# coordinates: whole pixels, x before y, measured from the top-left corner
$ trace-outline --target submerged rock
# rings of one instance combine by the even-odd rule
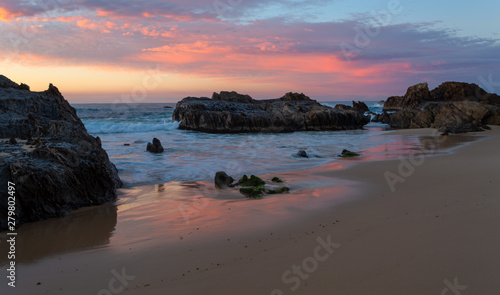
[[[16,207],[15,205],[16,225],[27,222],[62,216],[77,208],[100,204],[117,199],[116,190],[121,184],[116,167],[110,162],[107,154],[102,148],[100,138],[89,135],[74,109],[63,97],[57,88],[50,83],[48,90],[41,92],[29,92],[26,86],[19,85],[0,75],[0,138],[20,138],[19,143],[13,146],[2,143],[0,158],[0,183],[5,184],[9,181],[15,184]],[[0,188],[0,228],[7,229],[7,186],[3,184]],[[27,145],[23,144],[25,138]]]
[[[313,131],[332,130],[348,130],[361,128],[370,121],[368,117],[354,110],[338,110],[322,105],[303,94],[289,93],[278,99],[256,100],[247,95],[239,94],[235,92],[223,92],[213,94],[211,99],[205,98],[187,97],[178,102],[173,113],[173,121],[179,121],[179,129],[194,130],[211,133],[273,132]]]
[[[279,183],[283,183],[283,179],[282,181],[281,179],[277,177],[273,177],[271,181],[274,182]]]
[[[459,133],[482,130],[481,127],[488,124],[493,125],[500,125],[500,96],[488,93],[475,84],[462,83],[456,82],[446,82],[430,92],[427,83],[423,83],[415,85],[409,88],[405,96],[401,97],[390,97],[386,102],[384,106],[384,113],[377,115],[373,118],[373,122],[380,122],[388,124],[394,128],[434,128],[451,133]],[[387,111],[397,111],[392,114]]]
[[[251,177],[249,179],[245,174],[238,182],[239,185],[244,186],[260,186],[265,184],[265,181],[258,177],[254,175],[251,175]]]
[[[9,144],[12,145],[16,145],[17,144],[17,140],[13,137],[11,139],[10,137]]]
[[[261,185],[261,186],[250,187],[246,187],[240,188],[239,192],[249,198],[258,198],[262,197],[265,192],[265,188]]]
[[[160,140],[154,137],[152,143],[148,143],[147,146],[147,151],[153,153],[163,153],[164,151],[164,149],[162,145],[161,144]]]
[[[216,188],[222,188],[230,186],[233,183],[234,179],[225,172],[223,171],[218,171],[220,172],[216,172],[214,180]]]
[[[359,155],[361,154],[357,153],[344,149],[339,156],[342,157],[346,158],[349,157],[354,157],[361,156]]]
[[[266,182],[260,178],[254,175],[250,175],[250,179],[247,175],[243,175],[236,185],[243,186],[239,191],[248,198],[259,198],[266,194],[279,194],[289,192],[289,187],[283,187],[272,189],[265,189]],[[282,183],[283,181],[277,177],[273,177],[271,181],[275,183]]]
[[[309,157],[305,150],[302,150],[298,151],[296,155],[299,157],[308,158],[309,158]]]

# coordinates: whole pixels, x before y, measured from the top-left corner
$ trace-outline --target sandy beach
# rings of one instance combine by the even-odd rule
[[[500,157],[500,128],[492,126],[492,130],[465,136],[467,140],[454,140],[455,134],[447,137],[430,136],[431,141],[422,141],[422,147],[412,146],[403,160],[345,160],[311,169],[262,176],[267,179],[274,175],[281,177],[291,189],[291,193],[257,200],[246,200],[236,191],[214,189],[212,182],[170,183],[121,190],[120,200],[116,203],[75,211],[67,217],[23,225],[18,231],[17,286],[14,291],[2,284],[2,294],[373,294],[497,294],[500,287],[497,276],[500,269],[500,201],[498,197]],[[423,157],[422,154],[468,141],[448,153]],[[429,135],[432,129],[398,131],[402,138],[409,134]],[[390,144],[376,149],[372,154],[390,153]],[[32,247],[34,241],[38,241],[37,248]]]

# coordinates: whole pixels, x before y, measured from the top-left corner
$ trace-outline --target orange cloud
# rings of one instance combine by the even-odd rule
[[[94,30],[99,31],[105,33],[111,33],[111,30],[117,29],[119,25],[115,22],[109,21],[97,21],[90,19],[83,19],[83,18],[76,21],[76,25],[81,28],[83,29]]]
[[[15,18],[23,15],[21,14],[23,13],[13,13],[3,7],[0,7],[0,21],[10,22],[11,21]]]

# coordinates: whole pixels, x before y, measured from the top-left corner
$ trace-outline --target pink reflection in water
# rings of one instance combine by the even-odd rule
[[[175,182],[152,186],[140,187],[124,190],[118,205],[118,219],[116,229],[110,242],[110,247],[120,247],[141,244],[147,246],[152,240],[156,243],[163,243],[184,238],[195,233],[198,237],[206,235],[213,236],[238,231],[250,231],[264,228],[271,224],[284,223],[296,220],[302,215],[329,207],[346,199],[350,188],[350,182],[343,180],[335,180],[321,175],[311,175],[304,179],[308,171],[302,171],[280,173],[280,177],[286,182],[282,185],[290,187],[291,193],[275,195],[266,195],[260,199],[248,199],[239,193],[239,188],[215,189],[212,181],[192,182],[185,183]],[[261,177],[269,183],[273,175],[265,175]],[[342,168],[342,164],[337,164],[336,170]]]

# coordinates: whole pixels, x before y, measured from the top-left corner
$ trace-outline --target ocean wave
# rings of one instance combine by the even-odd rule
[[[99,122],[84,122],[85,126],[90,134],[101,134],[124,133],[139,133],[153,131],[161,131],[177,129],[179,125],[179,122],[165,122],[162,124],[155,124],[133,123],[121,123]]]

